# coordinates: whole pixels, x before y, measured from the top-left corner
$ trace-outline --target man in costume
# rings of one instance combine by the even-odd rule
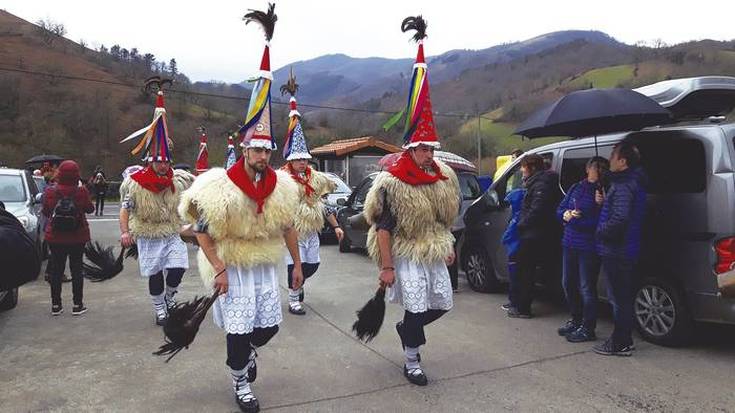
[[[168,310],[176,304],[174,298],[185,271],[188,267],[188,250],[180,236],[181,222],[177,210],[181,193],[190,186],[194,179],[193,175],[183,170],[172,170],[171,165],[170,140],[168,136],[164,104],[163,92],[159,87],[153,121],[149,126],[131,135],[123,141],[145,134],[133,152],[134,156],[145,149],[147,166],[125,178],[120,188],[122,202],[119,221],[122,247],[128,248],[136,244],[141,276],[148,278],[149,288],[157,325],[164,325],[168,316]],[[159,81],[153,79],[148,86]]]
[[[299,235],[298,243],[304,281],[315,274],[320,264],[319,248],[320,244],[319,233],[323,226],[325,219],[334,229],[337,237],[340,242],[344,234],[337,221],[334,211],[327,209],[321,197],[335,190],[336,184],[323,173],[313,170],[309,165],[308,159],[312,159],[300,121],[300,114],[297,109],[295,95],[299,87],[291,71],[287,84],[281,87],[281,92],[291,94],[290,103],[289,123],[283,155],[287,162],[283,168],[298,185],[299,202],[294,215],[294,225]],[[289,293],[289,312],[298,315],[306,314],[303,304],[304,296],[304,287],[296,289],[293,285],[292,275],[294,267],[292,258],[287,254],[285,258],[286,263]]]
[[[451,283],[447,266],[452,264],[455,258],[453,250],[454,239],[450,229],[458,213],[459,199],[459,187],[456,175],[447,165],[433,159],[434,149],[440,148],[432,116],[422,41],[425,36],[425,22],[420,16],[407,18],[402,25],[403,32],[414,28],[419,46],[406,115],[405,150],[398,161],[377,176],[366,198],[364,213],[371,228],[368,234],[368,249],[371,256],[380,266],[380,284],[389,287],[388,296],[390,301],[402,304],[405,317],[395,325],[405,353],[404,376],[413,384],[426,385],[428,380],[420,365],[419,347],[425,344],[424,326],[434,321],[451,309],[453,304]]]
[[[214,322],[226,331],[227,351],[227,364],[230,368],[236,401],[242,412],[259,412],[259,404],[250,387],[257,374],[255,360],[257,348],[266,344],[277,332],[282,319],[276,264],[282,259],[284,239],[295,265],[293,272],[293,287],[300,288],[303,279],[298,248],[298,234],[293,225],[293,211],[297,209],[298,197],[297,185],[285,171],[274,171],[268,164],[272,152],[276,147],[271,134],[270,113],[270,88],[272,80],[269,62],[269,45],[265,46],[260,75],[253,89],[245,124],[240,131],[243,138],[243,156],[229,169],[213,168],[198,177],[192,187],[183,194],[179,210],[180,215],[193,224],[200,250],[197,257],[199,271],[205,283],[218,290],[221,294],[213,305]],[[245,19],[260,22],[266,30],[266,39],[270,40],[276,17],[271,4],[268,13],[256,12],[248,13]]]

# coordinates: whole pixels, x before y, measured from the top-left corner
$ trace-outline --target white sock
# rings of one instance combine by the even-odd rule
[[[246,375],[246,369],[238,370],[231,369],[231,374],[233,382],[233,389],[237,397],[244,401],[255,398],[250,387],[250,383],[247,382]]]
[[[151,299],[154,309],[157,313],[160,311],[165,311],[166,306],[164,297],[166,293],[162,293],[158,295],[150,295]]]
[[[409,369],[421,368],[418,359],[419,347],[405,347],[406,367]]]
[[[289,296],[289,304],[299,303],[299,298],[301,291],[301,289],[296,290],[290,289],[288,294]]]
[[[167,285],[166,288],[166,298],[170,300],[177,293],[178,287],[172,287]]]

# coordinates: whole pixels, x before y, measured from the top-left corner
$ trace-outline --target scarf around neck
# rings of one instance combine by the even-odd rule
[[[245,195],[254,201],[257,205],[257,214],[263,213],[263,208],[265,201],[274,190],[277,182],[277,176],[274,170],[268,165],[260,180],[254,184],[245,170],[244,156],[227,170],[227,175],[232,182],[242,190]]]
[[[414,160],[411,157],[409,151],[404,151],[397,161],[387,169],[388,172],[403,182],[412,186],[432,184],[448,178],[442,174],[439,165],[433,160],[431,167],[435,174],[436,175],[431,175],[418,166]]]
[[[162,176],[156,173],[151,166],[148,166],[143,169],[134,173],[129,177],[132,179],[143,187],[143,188],[156,194],[161,192],[168,188],[170,188],[172,192],[175,192],[175,187],[173,181],[173,170],[169,169],[166,175]]]
[[[296,182],[304,186],[305,190],[305,194],[308,199],[311,195],[315,192],[313,187],[310,185],[312,170],[308,165],[304,173],[305,177],[303,177],[294,170],[290,162],[285,165],[286,170]]]

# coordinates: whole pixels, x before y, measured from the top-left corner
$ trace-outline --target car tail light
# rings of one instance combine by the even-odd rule
[[[716,242],[715,246],[715,250],[717,254],[717,262],[715,268],[716,273],[718,274],[726,272],[735,268],[735,237],[730,237],[728,238],[722,239]]]

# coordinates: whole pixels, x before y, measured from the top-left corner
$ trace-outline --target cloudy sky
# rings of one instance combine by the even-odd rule
[[[427,54],[433,55],[454,49],[481,49],[505,42],[522,40],[553,31],[572,29],[600,30],[626,43],[659,39],[671,43],[700,39],[730,40],[735,38],[735,27],[732,23],[734,7],[731,0],[713,0],[700,10],[679,6],[675,2],[656,0],[581,1],[575,0],[539,1],[517,0],[507,2],[456,0],[451,2],[384,0],[355,1],[351,0],[278,0],[276,8],[278,18],[271,53],[273,69],[295,61],[313,58],[324,54],[341,53],[356,57],[412,57],[416,49],[407,41],[410,36],[400,32],[400,23],[407,15],[422,14],[428,22]],[[248,8],[266,9],[266,0],[225,1],[213,0],[195,2],[126,0],[118,1],[0,0],[0,8],[32,22],[46,18],[65,24],[70,39],[77,41],[83,39],[91,46],[119,44],[123,47],[154,53],[158,59],[176,58],[180,70],[194,80],[217,80],[236,82],[246,79],[257,69],[263,44],[262,31],[252,24],[246,27],[241,18]]]

